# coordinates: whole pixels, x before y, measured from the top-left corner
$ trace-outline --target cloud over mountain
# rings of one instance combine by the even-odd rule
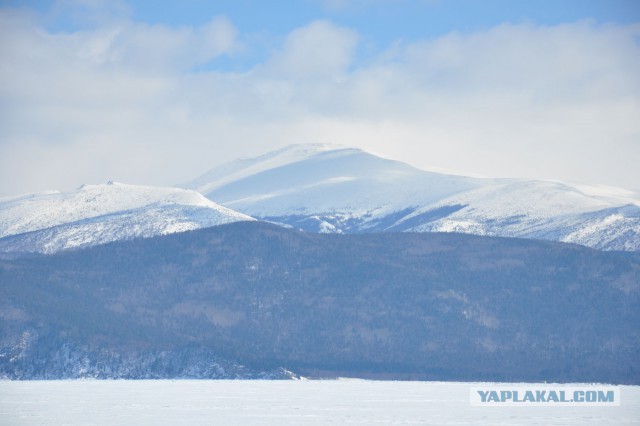
[[[639,158],[640,68],[639,26],[585,21],[554,25],[510,23],[468,32],[452,32],[436,37],[402,40],[380,47],[357,29],[326,20],[312,20],[283,34],[249,34],[225,16],[212,16],[202,24],[176,25],[139,21],[122,6],[99,20],[84,16],[77,30],[56,29],[28,10],[0,9],[0,109],[0,193],[5,195],[51,188],[73,188],[81,182],[115,180],[163,186],[188,179],[193,173],[240,156],[252,155],[293,143],[332,142],[369,149],[420,166],[433,166],[472,174],[585,181],[633,188],[640,179],[634,159]]]

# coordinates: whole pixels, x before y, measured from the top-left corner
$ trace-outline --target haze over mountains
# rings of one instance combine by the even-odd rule
[[[295,145],[254,158],[237,160],[219,167],[184,185],[184,189],[138,186],[115,183],[87,185],[68,193],[49,192],[0,199],[0,252],[38,252],[47,253],[139,237],[147,237],[213,226],[240,220],[265,220],[311,232],[336,233],[391,232],[454,232],[482,235],[552,240],[579,244],[603,250],[640,251],[640,196],[634,192],[615,188],[521,179],[483,179],[424,171],[400,162],[382,158],[358,149],[326,144]]]

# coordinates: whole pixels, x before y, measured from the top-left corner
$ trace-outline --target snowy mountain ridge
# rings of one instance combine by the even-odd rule
[[[306,231],[339,233],[385,231],[439,232],[461,232],[481,235],[519,237],[570,242],[607,250],[640,250],[640,195],[631,191],[603,186],[538,180],[474,178],[420,170],[404,163],[375,156],[359,149],[330,145],[294,145],[251,159],[239,160],[216,168],[197,179],[184,185],[225,206],[257,218],[284,223]]]
[[[84,185],[75,191],[63,192],[54,191],[0,198],[0,252],[34,252],[52,253],[64,249],[84,247],[124,239],[161,235],[257,218],[312,232],[343,233],[381,232],[457,232],[481,235],[542,239],[574,243],[605,250],[640,250],[640,195],[632,191],[604,186],[538,180],[477,178],[439,173],[419,169],[398,161],[382,158],[359,149],[329,144],[291,145],[254,158],[239,159],[223,165],[184,185],[185,189],[130,185],[113,182],[97,185]]]
[[[63,249],[83,247],[119,240],[168,234],[233,222],[254,219],[219,205],[207,199],[197,192],[174,188],[142,186],[109,182],[97,185],[84,185],[74,191],[64,193],[52,191],[2,199],[0,203],[0,251],[15,251],[52,253]]]

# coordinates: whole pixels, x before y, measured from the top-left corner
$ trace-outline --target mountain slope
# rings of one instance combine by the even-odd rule
[[[640,253],[602,252],[579,246],[552,242],[438,233],[384,233],[349,235],[303,233],[260,222],[239,222],[231,224],[159,237],[120,242],[47,256],[38,255],[0,262],[0,376],[61,378],[88,369],[94,377],[169,377],[191,371],[206,373],[222,359],[233,365],[242,365],[254,371],[273,371],[279,367],[311,377],[344,376],[434,380],[640,383],[640,329]]]
[[[0,199],[0,252],[37,252],[50,253],[64,249],[90,246],[125,239],[167,234],[245,220],[254,220],[247,216],[216,204],[196,192],[173,188],[139,186],[111,182],[101,185],[85,185],[74,191],[66,193],[52,192]]]
[[[482,179],[442,174],[420,170],[403,163],[378,157],[360,150],[329,145],[295,145],[252,159],[239,160],[219,167],[184,186],[197,191],[225,206],[257,218],[280,222],[308,231],[345,233],[383,231],[453,232],[553,240],[577,243],[605,250],[640,250],[640,196],[630,191],[565,183],[515,179]]]

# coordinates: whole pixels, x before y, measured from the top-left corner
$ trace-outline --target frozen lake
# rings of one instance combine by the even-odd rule
[[[246,424],[271,425],[346,424],[513,425],[613,425],[640,424],[640,387],[620,386],[621,405],[617,407],[582,406],[578,407],[538,406],[518,407],[471,407],[469,397],[470,388],[478,383],[394,382],[349,380],[327,381],[179,381],[36,381],[18,382],[0,381],[0,425],[179,425],[227,425]]]

